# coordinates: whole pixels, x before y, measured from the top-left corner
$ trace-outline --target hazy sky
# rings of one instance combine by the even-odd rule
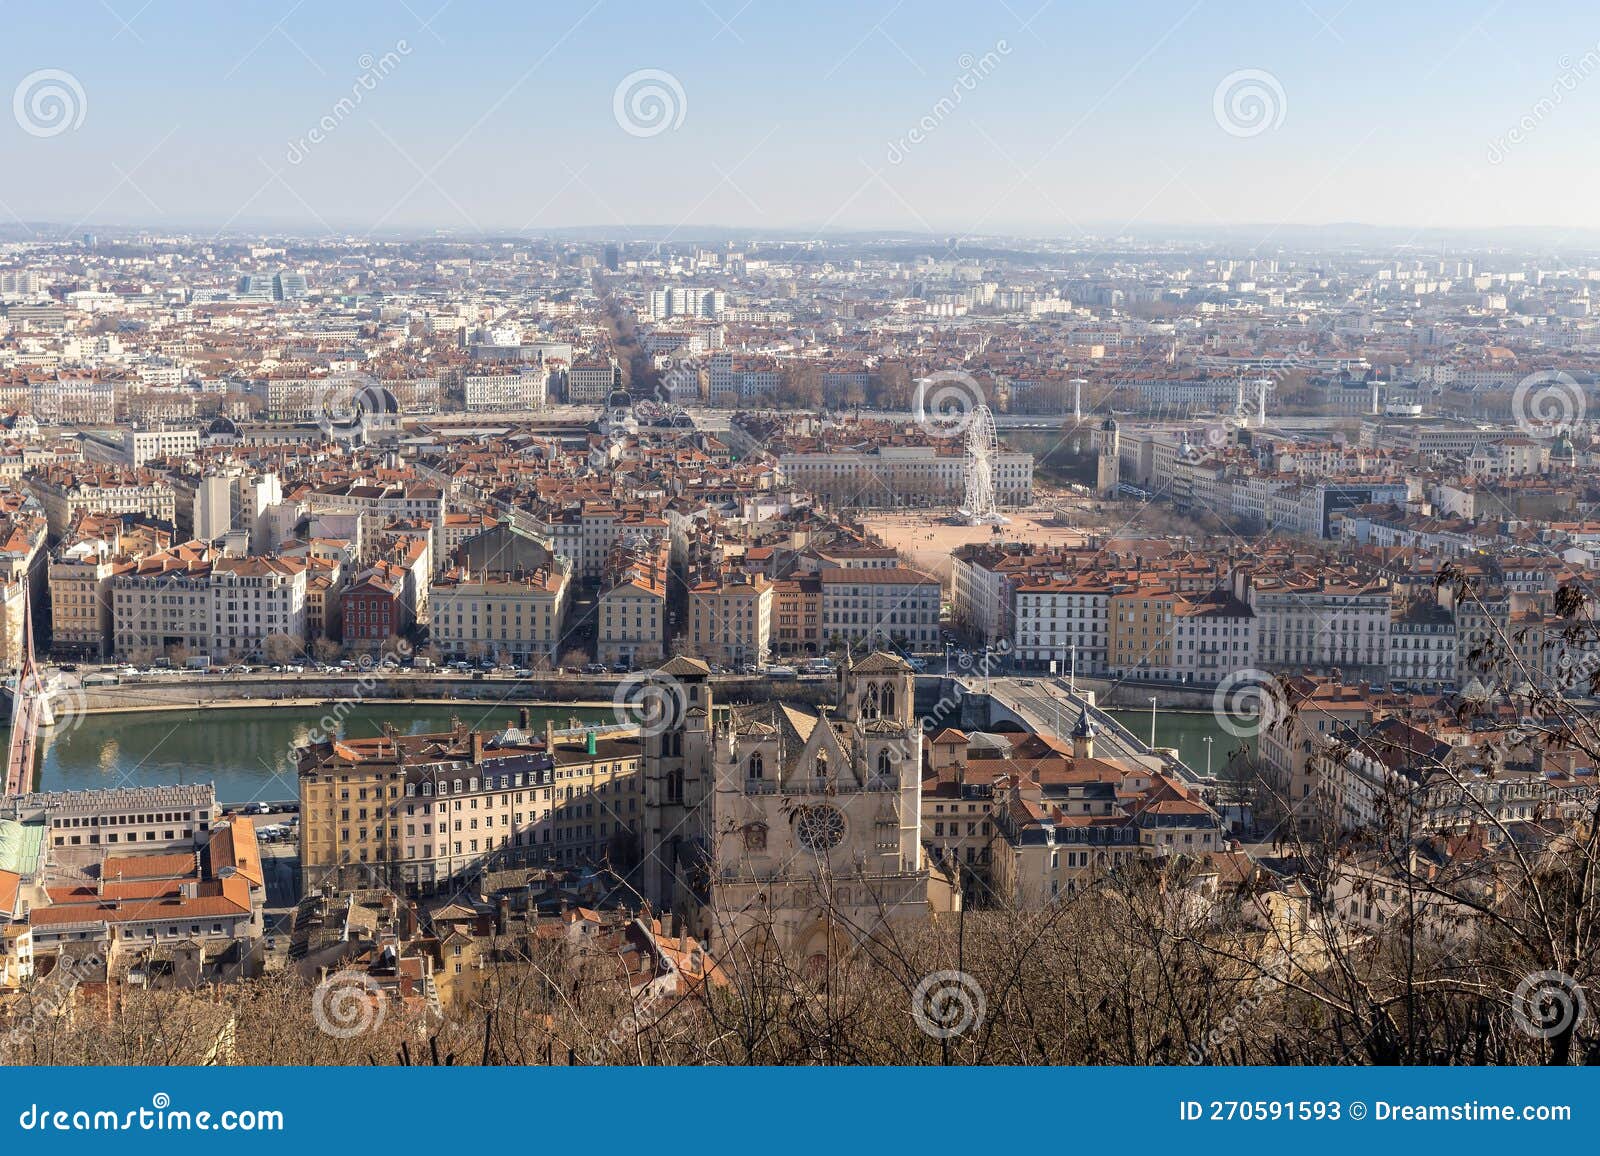
[[[462,1],[179,3],[108,0],[97,3],[5,5],[2,92],[12,94],[12,117],[0,117],[0,217],[88,224],[291,224],[311,230],[434,227],[473,230],[625,225],[923,229],[957,233],[1118,231],[1162,224],[1355,221],[1406,226],[1593,226],[1600,118],[1600,10],[1592,5],[1313,0],[1098,3],[703,0],[491,4]],[[665,125],[617,100],[623,79],[644,71],[671,105]]]

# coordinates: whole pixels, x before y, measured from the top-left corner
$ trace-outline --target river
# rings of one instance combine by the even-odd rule
[[[1253,759],[1257,746],[1255,737],[1239,738],[1222,729],[1213,713],[1206,711],[1158,711],[1156,713],[1155,746],[1175,748],[1186,765],[1197,772],[1205,773],[1208,763],[1207,738],[1212,739],[1210,757],[1212,771],[1220,775],[1234,753],[1246,749]],[[1149,743],[1151,734],[1151,714],[1149,710],[1115,709],[1106,712],[1141,741]]]
[[[296,799],[298,788],[289,750],[303,743],[327,711],[322,706],[274,707],[83,715],[39,733],[43,755],[39,786],[46,790],[88,789],[213,781],[221,803]],[[358,737],[380,735],[385,720],[409,734],[448,731],[453,710],[448,706],[387,704],[354,707],[345,718],[340,734]],[[573,716],[585,721],[609,721],[613,714],[608,708],[559,706],[529,708],[534,731],[542,732],[546,718],[563,728]],[[457,712],[464,724],[485,728],[514,724],[518,707],[461,702]]]
[[[45,790],[101,788],[213,781],[220,802],[294,799],[299,791],[288,752],[305,740],[327,711],[316,705],[79,715],[63,725],[41,731],[42,765],[40,784]],[[1246,745],[1254,753],[1254,740],[1238,740],[1221,729],[1210,712],[1160,711],[1156,719],[1156,745],[1177,748],[1185,764],[1202,773],[1207,765],[1206,737],[1213,738],[1212,765],[1219,774],[1231,753]],[[379,734],[386,720],[410,734],[447,731],[453,708],[437,705],[383,704],[355,706],[346,717],[340,733],[360,738]],[[610,721],[609,708],[556,706],[530,708],[534,730],[541,731],[547,718],[564,727],[573,716],[583,721]],[[515,723],[517,707],[462,702],[457,710],[465,724],[488,728]],[[1112,709],[1109,713],[1141,740],[1150,739],[1150,712]]]

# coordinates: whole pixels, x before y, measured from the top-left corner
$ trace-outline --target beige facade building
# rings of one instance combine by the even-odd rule
[[[711,663],[732,666],[764,663],[771,651],[772,610],[774,599],[773,583],[763,575],[731,571],[718,576],[705,578],[691,585],[688,596],[688,626],[682,640],[684,650]]]
[[[78,512],[113,513],[141,513],[162,521],[174,522],[176,515],[174,492],[169,485],[148,471],[102,466],[78,467],[54,466],[25,477],[24,484],[43,506],[51,537],[60,537]]]
[[[521,865],[570,865],[611,862],[626,870],[638,857],[638,831],[642,819],[641,740],[631,730],[600,735],[579,727],[565,734],[548,725],[537,735],[524,725],[496,732],[470,731],[460,724],[445,734],[402,736],[391,731],[380,737],[323,742],[298,751],[302,884],[308,891],[328,881],[375,878],[394,888],[420,893],[460,885],[487,871]]]

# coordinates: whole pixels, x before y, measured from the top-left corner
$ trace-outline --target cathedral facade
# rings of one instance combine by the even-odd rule
[[[889,923],[923,918],[928,911],[928,871],[920,839],[922,733],[914,712],[912,670],[900,658],[879,652],[839,668],[833,705],[776,702],[725,708],[712,703],[707,667],[692,659],[674,659],[656,673],[678,696],[677,716],[646,744],[645,884],[653,899],[682,917],[689,932],[722,947],[758,932],[805,959],[825,958],[829,948],[883,933]]]

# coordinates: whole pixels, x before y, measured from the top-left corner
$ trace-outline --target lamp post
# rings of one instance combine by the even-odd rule
[[[1158,700],[1157,696],[1150,696],[1151,710],[1150,749],[1153,751],[1156,745],[1156,708]]]
[[[1212,770],[1212,752],[1214,739],[1213,736],[1204,736],[1202,740],[1206,746],[1207,755],[1206,758],[1206,772],[1208,780],[1211,776]]]

